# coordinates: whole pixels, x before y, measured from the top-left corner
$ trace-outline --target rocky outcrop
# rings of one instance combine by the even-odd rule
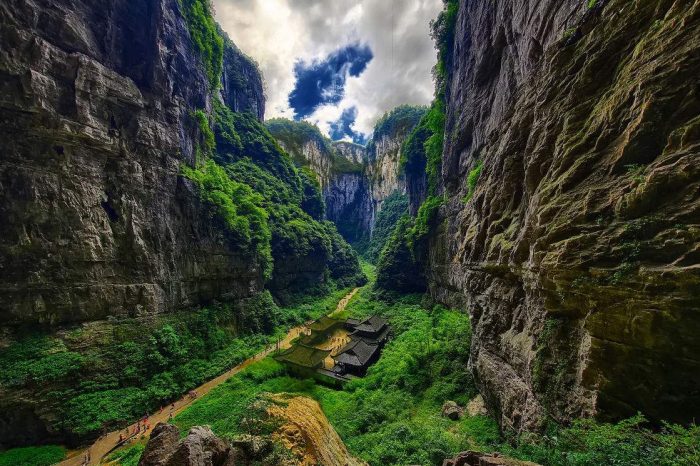
[[[244,463],[237,460],[237,454],[230,445],[216,436],[209,427],[196,426],[191,428],[187,436],[180,440],[179,431],[175,425],[159,423],[153,430],[149,440],[139,462],[139,466],[231,466]]]
[[[350,162],[357,164],[365,164],[367,156],[365,146],[351,142],[341,141],[333,141],[332,144],[338,154]]]
[[[0,162],[0,299],[0,323],[59,323],[103,319],[109,316],[136,316],[204,302],[225,294],[247,296],[261,287],[260,272],[231,249],[219,230],[213,227],[194,187],[178,176],[181,163],[192,163],[199,132],[190,115],[193,109],[210,108],[206,79],[176,0],[153,0],[138,2],[115,0],[102,4],[80,1],[11,0],[0,7],[2,53],[0,57],[0,138],[3,156]],[[229,60],[226,77],[234,65]],[[240,101],[232,92],[227,98]]]
[[[372,230],[374,218],[371,214],[373,207],[367,180],[361,173],[342,173],[334,177],[331,183],[323,190],[323,194],[326,206],[326,217],[335,224],[341,234],[351,243],[359,241]]]
[[[326,206],[326,217],[336,224],[340,233],[351,243],[358,243],[371,237],[377,215],[384,201],[394,192],[406,194],[406,183],[400,167],[401,149],[410,132],[425,112],[422,107],[401,106],[385,115],[375,127],[373,138],[366,147],[345,141],[331,141],[324,137],[316,127],[304,122],[297,122],[281,119],[270,120],[267,125],[272,134],[299,165],[307,166],[318,175]]]
[[[405,179],[399,167],[401,147],[408,134],[382,135],[372,142],[369,148],[369,161],[365,173],[370,182],[370,194],[372,201],[372,218],[371,225],[373,226],[376,215],[381,208],[382,203],[392,192],[397,191],[401,193],[406,193],[406,186]]]
[[[351,456],[341,439],[328,421],[319,404],[310,398],[281,393],[277,394],[264,394],[250,406],[249,416],[244,421],[244,425],[257,426],[256,430],[264,431],[271,429],[272,433],[264,435],[242,434],[229,441],[220,439],[207,427],[196,426],[190,429],[187,436],[181,439],[176,426],[162,423],[155,426],[138,466],[228,466],[261,464],[265,465],[308,466],[314,465],[335,466],[362,466],[367,464]]]
[[[262,75],[253,59],[245,55],[229,38],[224,31],[220,31],[224,39],[223,70],[221,82],[221,94],[223,102],[235,112],[249,112],[256,116],[260,121],[264,121],[265,105],[265,97],[263,87]]]
[[[538,429],[548,415],[563,423],[583,414],[617,419],[641,411],[653,420],[689,421],[700,408],[700,349],[696,336],[700,329],[700,167],[696,158],[700,149],[697,39],[700,35],[700,7],[697,2],[656,0],[579,2],[478,1],[460,2],[452,61],[447,84],[447,115],[440,190],[447,198],[430,241],[427,258],[431,292],[438,300],[470,311],[473,330],[471,363],[487,405],[505,429]],[[472,197],[466,182],[468,173],[483,163]]]
[[[284,394],[275,394],[268,397],[270,404],[267,409],[267,413],[279,426],[271,437],[280,443],[291,452],[293,459],[291,464],[306,465],[345,466],[361,466],[367,464],[351,456],[340,437],[331,425],[317,402],[307,397]]]
[[[459,454],[455,457],[444,461],[442,466],[538,466],[537,464],[527,461],[521,461],[506,457],[498,453],[484,453],[472,451],[467,451]]]

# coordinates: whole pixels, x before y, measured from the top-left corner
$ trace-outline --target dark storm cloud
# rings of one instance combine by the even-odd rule
[[[353,142],[364,145],[367,141],[366,135],[355,131],[352,127],[357,117],[358,112],[357,107],[354,106],[349,108],[344,109],[339,119],[335,121],[329,122],[329,134],[332,140],[341,140],[347,137],[351,138]]]
[[[309,63],[297,61],[294,67],[295,85],[288,99],[289,105],[293,109],[295,119],[299,119],[309,116],[320,106],[326,104],[337,104],[343,99],[345,92],[345,83],[348,76],[359,77],[373,57],[372,51],[367,45],[355,43],[341,48],[328,55],[324,60],[314,60]]]

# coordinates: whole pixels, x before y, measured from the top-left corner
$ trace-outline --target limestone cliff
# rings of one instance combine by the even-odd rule
[[[0,210],[0,323],[34,322],[55,323],[94,320],[112,316],[133,316],[203,302],[227,293],[246,296],[261,288],[261,275],[228,246],[225,237],[211,225],[192,184],[178,177],[180,163],[192,163],[199,132],[190,115],[192,109],[211,107],[207,82],[176,0],[134,2],[114,0],[102,6],[86,2],[59,2],[39,0],[13,0],[0,6],[2,52],[0,56],[1,119]],[[229,85],[234,64],[227,59],[224,90],[227,100],[248,106]],[[255,88],[248,89],[262,96],[259,77]],[[258,99],[258,110],[262,116],[263,104]]]
[[[256,63],[242,52],[228,37],[225,32],[220,31],[224,39],[223,70],[221,86],[221,94],[223,102],[235,112],[249,112],[255,115],[261,122],[264,118],[265,106],[265,99],[262,76]]]
[[[614,419],[641,411],[654,420],[690,421],[700,410],[700,254],[700,101],[698,94],[700,23],[700,2],[687,0],[509,1],[460,1],[446,84],[447,119],[439,191],[447,199],[435,222],[426,259],[431,291],[436,299],[470,311],[473,329],[471,364],[488,405],[504,427],[518,430],[540,428],[548,415],[561,422],[585,414]],[[472,190],[466,181],[471,171],[479,179]]]
[[[356,254],[329,222],[322,221],[323,204],[317,184],[299,172],[263,126],[264,93],[258,68],[219,32],[205,0],[86,1],[11,0],[0,5],[0,333],[0,448],[49,441],[77,443],[98,435],[103,428],[117,428],[193,386],[193,382],[167,381],[168,395],[149,396],[148,384],[168,371],[175,360],[167,356],[158,364],[148,364],[143,351],[162,330],[181,343],[199,341],[184,351],[212,366],[189,373],[200,381],[225,369],[213,360],[217,350],[240,340],[241,332],[270,333],[282,322],[266,286],[280,302],[302,293],[327,291],[331,283],[352,287],[363,280]],[[188,326],[199,319],[219,337],[193,336]],[[109,410],[91,400],[110,398],[123,405]],[[125,343],[131,350],[114,349]]]
[[[282,119],[271,119],[266,125],[273,135],[301,166],[307,166],[318,175],[326,205],[326,217],[336,224],[340,233],[350,242],[357,243],[370,237],[383,202],[394,192],[406,194],[406,183],[400,166],[402,146],[410,132],[425,112],[424,108],[404,105],[388,112],[376,123],[372,138],[366,147],[349,142],[328,140],[318,128],[306,122],[298,122]]]

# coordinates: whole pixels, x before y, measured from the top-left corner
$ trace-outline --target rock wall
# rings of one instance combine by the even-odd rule
[[[406,194],[406,182],[399,166],[402,145],[408,136],[408,132],[400,132],[399,134],[389,135],[382,135],[373,140],[369,148],[369,162],[366,167],[365,174],[369,181],[372,204],[370,227],[370,233],[373,228],[376,216],[379,211],[384,200],[394,191],[398,191],[402,194]]]
[[[403,144],[425,110],[420,107],[401,106],[385,115],[375,127],[373,138],[366,147],[345,141],[331,141],[324,137],[317,128],[307,123],[276,119],[268,121],[268,128],[281,145],[299,165],[307,166],[318,175],[326,205],[326,217],[336,224],[340,233],[351,243],[364,242],[371,236],[377,215],[385,199],[394,192],[406,193],[406,180],[400,168],[401,149]]]
[[[351,142],[341,141],[333,141],[332,145],[340,155],[349,161],[356,164],[362,164],[366,163],[367,153],[365,146]]]
[[[242,52],[228,37],[225,32],[220,31],[224,39],[225,46],[223,60],[223,70],[221,86],[221,95],[223,102],[235,112],[249,112],[255,115],[260,121],[264,121],[265,105],[265,99],[262,76],[256,63]]]
[[[700,410],[700,266],[700,119],[698,40],[700,36],[700,4],[696,1],[650,0],[599,0],[592,9],[580,1],[478,1],[460,2],[451,68],[448,75],[446,139],[440,188],[447,198],[431,240],[427,259],[431,293],[440,301],[467,309],[473,318],[472,367],[488,406],[505,428],[519,430],[540,428],[548,415],[561,422],[586,414],[615,419],[641,411],[653,420],[690,421]],[[465,202],[467,175],[480,161],[484,164],[473,197]]]
[[[86,1],[10,0],[0,5],[0,147],[0,323],[58,323],[94,320],[114,316],[136,316],[204,302],[223,295],[246,296],[262,287],[259,270],[232,250],[220,230],[214,227],[193,186],[178,176],[180,163],[192,163],[199,130],[190,115],[193,109],[210,109],[206,79],[176,0],[90,2]],[[246,88],[254,98],[242,98],[230,82],[236,64],[228,47],[223,89],[226,100],[245,108],[256,108],[261,118],[263,110],[259,77]]]

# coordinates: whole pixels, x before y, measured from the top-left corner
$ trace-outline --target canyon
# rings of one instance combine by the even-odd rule
[[[569,452],[605,451],[606,462],[620,453],[599,438],[645,439],[656,458],[699,458],[696,421],[700,408],[700,115],[700,3],[696,0],[443,1],[443,10],[430,27],[437,50],[434,101],[428,106],[400,105],[379,118],[366,145],[332,140],[310,122],[266,117],[265,81],[255,62],[232,41],[214,19],[211,3],[205,0],[7,0],[0,10],[0,449],[48,444],[84,447],[108,430],[119,430],[273,345],[289,329],[328,314],[344,295],[351,319],[383,314],[396,330],[382,357],[367,375],[338,390],[292,378],[272,359],[260,360],[157,429],[157,435],[125,448],[148,464],[178,464],[178,455],[197,450],[223,464],[258,460],[239,435],[265,439],[265,459],[300,464],[423,464],[520,463],[493,452],[497,448],[524,460],[571,465]],[[445,402],[460,412],[478,396],[486,411],[449,420],[439,412]],[[265,413],[277,419],[271,424],[256,424]],[[256,412],[255,401],[266,400],[264,413]]]

